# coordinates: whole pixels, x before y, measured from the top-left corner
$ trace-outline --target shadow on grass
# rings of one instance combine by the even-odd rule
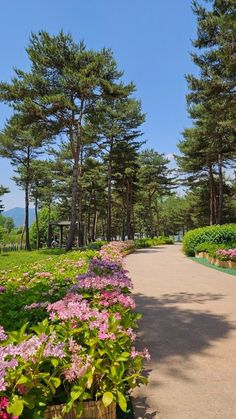
[[[66,253],[65,250],[66,249],[60,248],[47,248],[43,249],[41,249],[37,252],[40,254],[49,255],[60,255]]]
[[[157,369],[157,381],[153,376],[147,388],[152,389],[161,385],[158,380],[158,366],[164,366],[166,374],[172,377],[174,376],[187,382],[191,380],[188,374],[188,367],[191,372],[191,364],[187,362],[192,355],[202,353],[206,356],[208,356],[205,351],[212,346],[214,342],[226,339],[232,330],[235,330],[235,326],[227,320],[226,316],[222,315],[217,315],[207,311],[185,308],[187,309],[179,308],[176,304],[204,304],[210,301],[217,301],[224,298],[224,295],[211,293],[183,293],[176,294],[164,294],[161,298],[157,298],[140,294],[134,294],[135,299],[137,306],[137,311],[143,313],[143,317],[139,323],[139,337],[136,345],[140,349],[147,345],[151,355],[151,365]],[[139,391],[140,398],[134,399],[136,416],[139,408],[141,410],[140,417],[145,418],[150,418],[156,416],[144,416],[148,406],[145,406],[146,401],[143,397],[147,395],[147,389],[142,394],[142,386]]]

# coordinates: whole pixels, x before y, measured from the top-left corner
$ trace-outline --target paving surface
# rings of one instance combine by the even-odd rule
[[[185,257],[182,253],[179,245],[140,250],[127,257],[127,265],[134,283],[134,292],[137,305],[137,310],[143,313],[143,318],[140,322],[140,332],[138,346],[147,346],[150,350],[152,359],[146,366],[149,377],[149,384],[136,389],[134,393],[135,417],[143,419],[157,418],[162,419],[236,419],[236,277],[205,267]]]

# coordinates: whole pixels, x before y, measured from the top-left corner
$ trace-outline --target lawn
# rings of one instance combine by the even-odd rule
[[[40,250],[35,250],[30,252],[24,251],[11,251],[13,252],[0,253],[0,270],[14,269],[15,266],[27,267],[29,264],[50,258],[56,258],[61,254],[65,253],[64,249],[42,249]]]

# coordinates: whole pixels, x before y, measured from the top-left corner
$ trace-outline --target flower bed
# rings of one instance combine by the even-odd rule
[[[100,253],[96,253],[90,261],[84,259],[82,271],[86,268],[87,272],[79,272],[78,277],[62,281],[57,286],[61,297],[56,299],[54,294],[47,295],[48,300],[36,301],[26,305],[25,312],[30,317],[30,324],[25,323],[21,328],[12,332],[0,327],[0,418],[33,417],[44,417],[49,407],[55,405],[63,405],[63,413],[76,409],[76,417],[79,417],[83,409],[83,401],[101,400],[106,408],[116,402],[122,410],[126,411],[126,394],[129,389],[147,381],[142,375],[143,359],[149,359],[148,350],[138,351],[134,348],[135,330],[140,315],[133,312],[135,303],[131,295],[132,283],[124,266],[124,254],[132,249],[132,243],[113,242],[102,247]],[[33,277],[40,278],[39,284],[48,282],[52,287],[51,272],[44,271],[44,275],[34,275]],[[8,293],[8,284],[11,292],[11,287],[6,281],[3,295]],[[38,323],[39,312],[45,318]],[[29,289],[34,287],[29,280]],[[28,277],[21,274],[23,279]],[[18,283],[18,290],[22,285]]]
[[[196,257],[199,258],[207,258],[210,263],[220,267],[232,269],[236,269],[236,249],[234,248],[229,248],[231,244],[222,244],[220,245],[205,243],[202,244],[197,246],[196,251]]]

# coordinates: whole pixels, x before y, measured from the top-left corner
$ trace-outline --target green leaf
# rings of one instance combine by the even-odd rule
[[[51,358],[51,362],[54,367],[57,367],[59,363],[58,359],[54,359],[56,358],[52,359]]]
[[[24,408],[24,404],[23,400],[22,400],[17,397],[16,396],[13,400],[13,402],[7,407],[7,411],[8,413],[12,413],[15,416],[20,416],[22,413]]]
[[[113,394],[110,392],[105,392],[103,395],[102,400],[105,407],[107,407],[112,403],[113,399]]]
[[[115,366],[113,366],[111,367],[111,371],[112,377],[118,378],[117,377],[117,370]]]
[[[60,386],[61,382],[60,378],[56,377],[51,377],[50,379],[50,383],[51,381],[52,383],[55,387],[56,388],[58,388]]]
[[[17,382],[16,385],[29,383],[30,381],[26,376],[22,375]]]
[[[122,411],[126,412],[127,410],[127,403],[126,398],[124,394],[118,391],[118,403]]]
[[[74,391],[74,390],[70,392],[71,396],[71,400],[75,401],[76,400],[80,397],[83,391],[84,390],[80,390]]]

